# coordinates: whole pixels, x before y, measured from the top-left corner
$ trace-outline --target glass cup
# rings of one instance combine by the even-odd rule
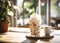
[[[52,28],[51,26],[43,26],[45,36],[50,36],[50,34],[52,31],[51,32]]]

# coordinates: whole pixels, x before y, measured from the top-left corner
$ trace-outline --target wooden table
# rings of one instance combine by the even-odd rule
[[[35,40],[29,39],[28,38],[27,40],[26,35],[30,35],[30,29],[28,28],[21,28],[13,27],[9,27],[8,32],[0,34],[0,43],[4,42],[5,43],[60,43],[60,38],[59,40],[60,36],[60,33],[59,35],[60,30],[56,30],[53,32],[57,34],[54,34],[54,38],[50,39],[49,41],[45,40],[39,40],[41,39],[37,40],[33,39]],[[42,31],[42,33],[43,33],[43,32]]]
[[[56,29],[60,29],[60,17],[52,17],[49,19],[55,21],[53,22],[55,23],[51,22],[52,26],[56,27],[54,28]]]
[[[59,20],[60,18],[58,17],[51,17],[51,19],[55,20]]]

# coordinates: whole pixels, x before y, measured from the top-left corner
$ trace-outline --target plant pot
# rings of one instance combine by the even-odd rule
[[[0,22],[0,33],[3,33],[8,31],[8,24],[10,23],[6,22]]]

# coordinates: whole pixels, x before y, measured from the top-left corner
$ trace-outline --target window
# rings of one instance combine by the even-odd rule
[[[28,0],[30,1],[25,0],[21,1],[23,0],[17,0],[18,11],[17,12],[17,24],[15,24],[19,27],[24,26],[28,26],[29,25],[30,15],[35,12],[36,12],[37,1],[35,0]],[[20,12],[19,10],[20,8]]]
[[[51,12],[50,16],[51,20],[50,21],[52,26],[56,28],[54,29],[58,29],[58,26],[60,29],[60,0],[51,0],[51,4],[50,7],[51,5],[50,10],[50,14]]]
[[[15,7],[15,14],[13,18],[13,22],[12,25],[14,25],[18,27],[24,26],[28,26],[29,25],[30,15],[35,12],[36,12],[36,6],[38,6],[38,4],[39,0],[17,0]],[[44,0],[40,0],[40,4],[39,4],[41,8],[39,9],[41,13],[42,20],[42,24],[45,24],[46,22],[46,1]]]

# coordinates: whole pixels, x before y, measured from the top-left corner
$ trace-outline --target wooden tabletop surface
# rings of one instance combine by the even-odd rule
[[[21,28],[13,27],[9,27],[8,32],[7,32],[0,34],[0,43],[4,42],[5,43],[60,43],[60,30],[56,30],[52,33],[54,33],[54,38],[53,38],[49,40],[45,39],[42,40],[38,39],[40,40],[32,39],[28,39],[27,40],[26,35],[30,35],[30,29],[28,28]],[[42,33],[43,33],[43,32],[42,31]]]

